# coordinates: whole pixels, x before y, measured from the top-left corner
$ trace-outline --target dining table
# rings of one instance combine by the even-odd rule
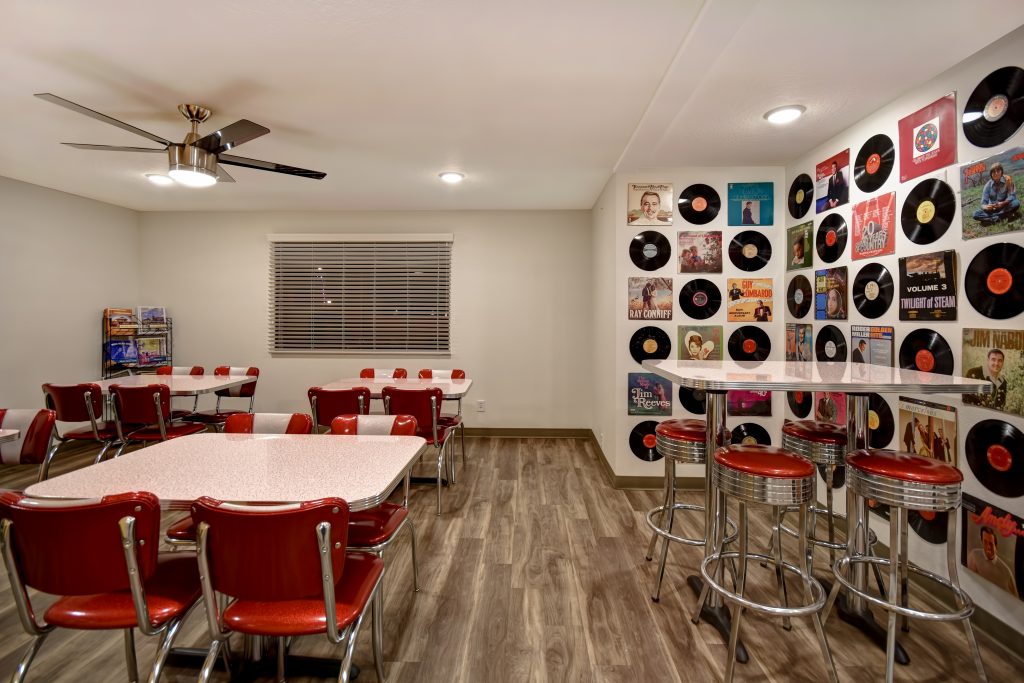
[[[132,387],[147,386],[153,384],[163,384],[168,386],[172,396],[195,396],[235,387],[257,381],[259,377],[244,375],[171,375],[138,374],[91,381],[100,386],[103,393],[108,395],[110,386],[115,385]]]
[[[869,397],[873,393],[936,394],[990,394],[993,385],[988,381],[864,363],[808,362],[770,360],[758,361],[698,361],[663,359],[643,361],[644,369],[690,389],[703,390],[706,394],[706,443],[709,460],[717,448],[728,443],[726,397],[729,390],[842,392],[846,395],[848,448],[851,452],[869,447]],[[844,593],[836,605],[840,618],[864,633],[882,650],[886,650],[886,629],[875,620],[864,599]],[[731,618],[727,607],[713,590],[699,611],[701,619],[718,630],[727,642],[730,632]],[[710,476],[705,476],[705,555],[714,553],[714,534],[709,533],[715,523],[725,525],[725,510],[719,510],[717,519],[713,519],[710,492]],[[855,497],[847,486],[846,501],[850,528],[867,528],[866,510],[855,504]],[[862,534],[848,534],[848,553],[868,554],[868,548],[859,546]],[[867,587],[866,566],[854,566],[853,582],[861,591]],[[692,575],[686,578],[688,585],[699,597],[704,587],[700,575]],[[896,662],[909,665],[909,657],[904,649],[897,643]],[[739,642],[735,658],[742,663],[748,661],[747,649]]]
[[[17,440],[20,435],[20,431],[16,429],[0,429],[0,443],[3,443]]]

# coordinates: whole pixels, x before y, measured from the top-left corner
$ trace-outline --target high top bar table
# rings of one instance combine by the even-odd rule
[[[690,361],[665,359],[643,361],[644,369],[688,388],[703,390],[707,393],[706,411],[708,459],[712,458],[715,449],[727,442],[726,395],[729,390],[803,391],[842,392],[846,394],[848,451],[869,448],[868,432],[869,393],[951,394],[992,393],[992,384],[987,381],[868,364],[776,361]],[[837,602],[840,618],[861,630],[882,649],[886,649],[886,630],[876,622],[862,598],[844,596]],[[701,610],[701,618],[714,626],[728,642],[731,620],[728,609],[712,590]],[[848,532],[867,524],[867,510],[854,504],[855,497],[847,490],[848,551],[866,554],[867,549],[858,546],[860,534]],[[705,554],[711,554],[713,542],[710,491],[710,477],[705,478]],[[865,588],[867,581],[866,567],[854,567],[853,581],[858,588]],[[687,582],[699,597],[704,583],[698,575],[687,577]],[[902,665],[910,662],[905,650],[897,644],[896,658]],[[749,656],[741,642],[737,648],[737,661],[746,662]],[[720,510],[718,523],[724,523],[725,510]]]

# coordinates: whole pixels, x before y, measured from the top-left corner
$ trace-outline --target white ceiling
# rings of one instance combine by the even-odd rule
[[[612,171],[668,166],[785,164],[912,87],[925,81],[1024,23],[1024,3],[968,3],[928,0],[833,2],[809,0],[325,0],[229,0],[162,4],[124,0],[4,0],[0,5],[0,124],[0,175],[140,210],[297,210],[589,209]],[[151,187],[142,173],[166,170],[162,155],[91,152],[62,147],[60,141],[148,147],[148,140],[31,97],[48,91],[172,140],[183,138],[188,124],[175,110],[178,103],[199,103],[214,109],[207,132],[243,117],[267,126],[273,132],[233,151],[241,155],[327,172],[321,181],[230,167],[237,182],[199,190]],[[794,101],[805,103],[809,113],[798,125],[769,131],[760,116],[770,107]],[[468,180],[457,188],[442,185],[436,175],[445,169],[463,170]]]

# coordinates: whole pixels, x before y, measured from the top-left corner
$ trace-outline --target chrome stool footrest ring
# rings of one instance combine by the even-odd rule
[[[659,536],[668,540],[691,546],[704,547],[706,543],[706,538],[691,538],[674,535],[654,522],[653,517],[659,513],[663,514],[666,509],[665,504],[651,509],[646,515],[646,522],[653,532]],[[727,518],[726,523],[727,527],[725,543],[731,543],[738,537],[736,526],[733,520]],[[701,505],[676,503],[670,507],[675,510],[691,511],[705,513],[705,507]]]
[[[709,564],[728,559],[737,560],[742,554],[738,551],[727,551],[711,554],[702,561],[700,569],[702,577],[709,587],[725,599],[750,610],[775,616],[788,617],[799,617],[810,616],[822,610],[826,600],[824,589],[818,581],[812,577],[808,577],[794,564],[783,561],[781,565],[783,569],[794,574],[802,580],[808,578],[813,600],[807,604],[793,607],[773,606],[752,601],[724,587],[715,580],[708,568]],[[775,566],[775,560],[771,555],[747,552],[745,557],[766,561]]]
[[[830,542],[824,539],[819,539],[815,536],[808,536],[807,541],[814,546],[843,551],[847,550],[847,542]],[[808,506],[808,513],[812,514],[816,517],[821,516],[827,517],[830,514],[827,508],[815,506]],[[869,537],[868,544],[871,549],[877,544],[877,536],[874,531],[868,528]],[[797,531],[783,524],[780,526],[781,530],[789,536],[795,538],[797,537]],[[831,515],[835,519],[847,520],[846,514],[832,511]],[[796,508],[788,507],[783,512],[795,512]]]
[[[879,557],[858,555],[853,557],[845,557],[838,559],[833,568],[834,577],[841,585],[855,595],[879,607],[906,617],[930,621],[953,621],[967,619],[973,614],[975,607],[969,595],[961,589],[955,586],[946,578],[910,563],[907,567],[908,572],[928,578],[949,590],[965,606],[954,612],[931,612],[895,605],[856,588],[854,584],[842,574],[843,570],[856,563],[890,566],[890,559]]]

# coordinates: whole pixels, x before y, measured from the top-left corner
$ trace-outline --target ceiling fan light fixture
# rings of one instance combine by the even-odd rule
[[[216,175],[203,168],[178,166],[180,167],[169,169],[168,176],[175,182],[190,187],[208,187],[216,184],[217,180]]]
[[[174,180],[167,175],[154,173],[149,173],[144,176],[153,184],[159,186],[168,186],[174,184]]]

